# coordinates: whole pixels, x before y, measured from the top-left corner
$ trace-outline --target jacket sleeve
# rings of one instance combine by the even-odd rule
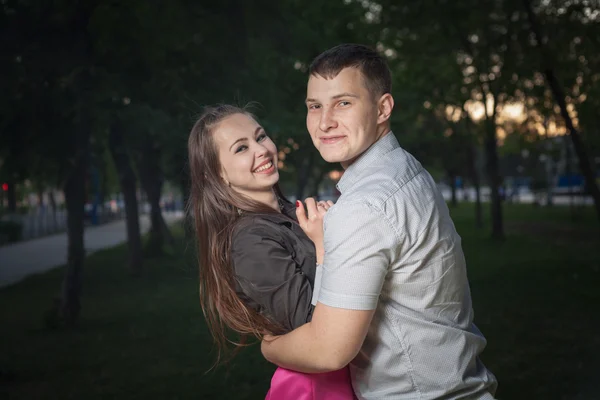
[[[237,282],[238,295],[251,307],[280,324],[287,330],[291,331],[309,321],[312,317],[313,307],[311,303],[313,291],[309,279],[302,271],[301,266],[296,264],[291,254],[285,247],[276,230],[259,224],[246,227],[233,236],[231,256],[234,272]]]

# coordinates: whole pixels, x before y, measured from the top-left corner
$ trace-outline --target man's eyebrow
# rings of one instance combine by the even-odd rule
[[[354,94],[349,92],[345,92],[333,96],[332,99],[337,99],[347,97],[355,98],[359,98],[360,97],[356,94]],[[318,100],[311,98],[307,98],[305,101],[305,103],[313,103],[318,102]]]
[[[334,99],[338,99],[344,97],[360,98],[359,97],[359,96],[355,94],[347,92],[345,92],[340,94],[339,94],[332,97]]]

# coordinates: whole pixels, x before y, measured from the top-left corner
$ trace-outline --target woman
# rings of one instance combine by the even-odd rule
[[[313,292],[317,261],[315,247],[295,221],[295,207],[284,198],[278,185],[277,148],[251,114],[242,109],[227,104],[206,109],[193,128],[188,143],[192,185],[190,206],[194,217],[199,246],[200,284],[201,304],[210,329],[220,351],[227,347],[226,327],[239,333],[243,339],[251,335],[260,339],[266,334],[281,334],[292,330],[310,320],[313,309]],[[326,374],[304,374],[279,368],[273,377],[267,400],[293,399],[298,400],[343,400],[355,398],[351,386],[347,368]],[[324,213],[331,204],[320,202],[319,212]]]

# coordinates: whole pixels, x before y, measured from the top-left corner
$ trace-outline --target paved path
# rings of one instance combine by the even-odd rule
[[[7,286],[21,280],[30,275],[43,272],[57,267],[67,263],[67,237],[66,232],[41,238],[26,241],[0,247],[0,287]],[[118,221],[94,227],[85,227],[85,245],[87,254],[103,249],[113,247],[126,241],[126,229],[124,220]],[[170,212],[164,214],[165,222],[169,224],[183,217],[181,212]],[[140,226],[142,234],[149,230],[150,225],[148,215],[140,216]]]

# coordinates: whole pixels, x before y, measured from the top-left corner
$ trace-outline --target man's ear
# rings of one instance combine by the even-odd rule
[[[380,124],[387,122],[390,119],[392,111],[394,107],[394,99],[390,93],[385,93],[387,94],[382,95],[378,101],[378,116],[377,123]]]

